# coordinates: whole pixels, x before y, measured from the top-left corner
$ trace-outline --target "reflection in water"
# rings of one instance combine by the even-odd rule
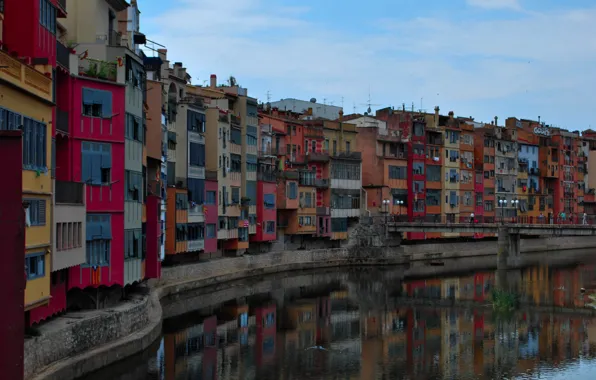
[[[247,289],[260,288],[242,283],[235,285],[236,297],[223,303],[212,305],[200,304],[198,310],[164,322],[164,333],[158,347],[153,349],[148,360],[124,370],[107,369],[91,378],[130,379],[270,380],[285,379],[499,379],[503,378],[532,379],[558,378],[591,379],[596,371],[596,320],[589,311],[596,282],[596,266],[575,266],[567,268],[535,267],[508,273],[483,272],[461,277],[403,280],[403,271],[347,271],[331,274],[290,274],[282,281],[285,285],[259,294]],[[499,278],[521,295],[522,308],[509,318],[498,318],[491,313],[490,296]],[[325,349],[311,349],[320,345]],[[288,286],[294,282],[300,286]]]

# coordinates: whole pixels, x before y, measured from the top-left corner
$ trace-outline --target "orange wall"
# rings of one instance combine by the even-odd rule
[[[147,126],[146,137],[146,148],[148,156],[159,160],[161,159],[162,141],[161,116],[162,102],[162,87],[161,82],[147,80],[147,104],[148,108],[146,122]]]

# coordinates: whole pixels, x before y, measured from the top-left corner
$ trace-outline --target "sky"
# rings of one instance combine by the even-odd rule
[[[168,60],[185,64],[195,85],[207,84],[211,74],[217,74],[219,83],[225,83],[231,74],[249,94],[263,102],[291,98],[307,100],[314,97],[319,102],[344,107],[344,113],[364,113],[370,102],[373,110],[389,106],[422,109],[432,113],[435,106],[439,106],[443,115],[453,110],[456,116],[473,117],[480,122],[490,122],[496,115],[503,122],[508,116],[535,120],[539,117],[547,124],[573,130],[596,129],[596,0],[586,0],[276,0],[138,0],[141,13],[141,29],[148,39],[168,47]]]

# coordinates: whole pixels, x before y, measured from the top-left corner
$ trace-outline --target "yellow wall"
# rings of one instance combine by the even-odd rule
[[[42,96],[46,101],[51,101],[51,79],[37,72],[31,67],[25,65],[7,56],[4,52],[0,52],[0,63],[10,68],[0,71],[0,78],[21,87],[17,89],[1,84],[0,106],[7,109],[46,124],[46,155],[47,171],[38,173],[34,171],[23,170],[23,199],[46,199],[46,218],[44,226],[31,226],[26,229],[26,253],[33,253],[46,252],[45,259],[45,277],[28,281],[25,293],[25,307],[39,306],[50,299],[44,299],[50,295],[51,252],[51,232],[53,216],[52,199],[51,157],[52,105],[34,95]],[[45,91],[40,91],[41,87]]]

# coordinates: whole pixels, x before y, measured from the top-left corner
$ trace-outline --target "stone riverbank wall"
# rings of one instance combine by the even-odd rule
[[[481,241],[472,243],[454,243],[426,244],[386,248],[357,247],[303,251],[288,251],[221,259],[163,269],[161,281],[153,284],[148,295],[142,296],[116,307],[99,311],[71,313],[48,322],[39,327],[40,336],[27,339],[25,343],[25,379],[75,379],[145,350],[160,335],[162,316],[174,316],[192,310],[193,302],[172,302],[162,310],[161,299],[195,289],[252,276],[258,276],[291,270],[346,266],[410,264],[407,275],[416,276],[430,276],[496,266],[497,241]],[[551,252],[555,256],[564,255],[564,250],[578,250],[596,248],[596,240],[592,237],[552,237],[535,239],[525,239],[521,241],[522,257],[531,258],[531,253]],[[444,261],[442,266],[427,266],[428,261]]]

